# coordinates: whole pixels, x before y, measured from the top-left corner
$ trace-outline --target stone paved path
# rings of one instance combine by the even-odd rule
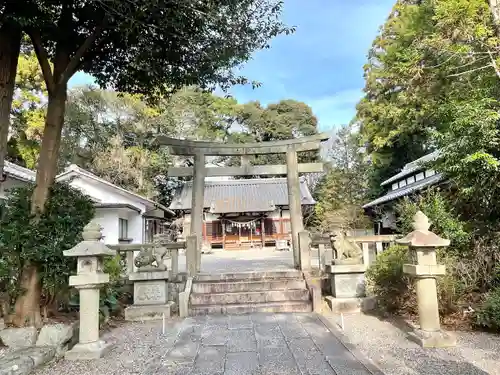
[[[169,324],[165,336],[161,332],[161,323],[142,323],[127,324],[112,331],[107,340],[116,340],[116,348],[103,359],[87,363],[62,361],[37,371],[36,375],[89,375],[112,374],[129,375],[133,374],[150,375],[162,374],[167,375],[368,375],[372,374],[326,327],[315,314],[250,314],[252,315],[195,317]]]

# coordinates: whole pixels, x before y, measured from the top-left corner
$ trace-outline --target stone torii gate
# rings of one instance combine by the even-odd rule
[[[218,142],[214,142],[183,140],[162,136],[156,137],[155,144],[159,146],[168,146],[173,155],[188,156],[194,156],[194,167],[176,167],[168,169],[168,177],[180,177],[193,176],[193,182],[190,233],[197,236],[197,248],[196,259],[187,261],[196,261],[196,271],[200,272],[204,199],[205,177],[225,176],[282,175],[287,174],[288,196],[291,227],[294,264],[295,268],[301,268],[299,252],[299,242],[298,233],[303,230],[303,224],[300,189],[299,173],[314,173],[323,172],[324,168],[323,163],[298,163],[298,152],[318,150],[321,142],[329,139],[329,135],[323,133],[296,139],[257,143],[235,144],[226,144]],[[241,156],[241,167],[223,167],[205,168],[206,156]],[[286,165],[272,165],[256,166],[250,165],[249,155],[286,154]]]

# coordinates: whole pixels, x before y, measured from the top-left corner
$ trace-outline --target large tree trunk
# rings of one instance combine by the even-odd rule
[[[45,203],[49,197],[49,190],[53,183],[57,172],[57,164],[66,103],[66,84],[57,86],[57,88],[49,96],[46,119],[38,164],[36,180],[36,186],[33,193],[31,211],[37,216],[41,214],[44,210]],[[40,277],[37,266],[28,262],[23,267],[21,279],[21,287],[25,292],[18,297],[15,304],[15,315],[12,322],[16,326],[34,326],[39,327],[42,322],[40,310],[40,304],[41,286]]]
[[[38,162],[38,166],[36,178],[36,186],[33,193],[31,210],[33,214],[43,212],[45,204],[48,198],[49,190],[53,183],[57,172],[57,164],[60,147],[62,130],[64,122],[64,118],[67,94],[67,89],[66,84],[62,85],[58,85],[52,94],[49,94],[47,112],[41,148]]]
[[[37,266],[28,264],[23,267],[20,283],[20,286],[24,292],[18,298],[16,302],[14,311],[15,313],[12,320],[12,324],[18,327],[29,326],[41,327],[42,321],[40,311],[40,304],[41,286]]]
[[[0,29],[0,182],[4,167],[4,162],[7,152],[7,145],[10,122],[10,115],[14,91],[17,66],[20,51],[21,35],[21,31],[19,27],[10,23],[5,23]]]

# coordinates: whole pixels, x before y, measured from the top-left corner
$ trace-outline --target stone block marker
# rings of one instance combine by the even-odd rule
[[[100,241],[102,237],[101,228],[98,224],[90,222],[84,229],[82,235],[84,240],[71,249],[63,252],[64,256],[77,257],[77,275],[69,277],[69,285],[76,287],[79,291],[80,301],[80,309],[79,316],[80,320],[79,335],[79,342],[69,351],[65,353],[65,358],[69,360],[81,360],[96,359],[101,357],[111,349],[110,345],[99,339],[99,291],[102,286],[109,282],[109,275],[103,272],[103,256],[116,256],[116,252],[108,248],[104,243]]]
[[[168,282],[171,278],[171,271],[140,271],[129,274],[129,280],[133,281],[134,285],[134,304],[125,309],[125,319],[131,321],[158,320],[164,317],[171,317],[171,309],[173,302],[169,301],[168,290]]]
[[[456,339],[453,334],[443,331],[440,326],[436,281],[436,277],[441,276],[445,274],[445,265],[437,265],[436,256],[436,248],[441,247],[448,247],[450,243],[449,240],[441,238],[429,230],[430,224],[428,219],[423,212],[419,211],[415,214],[413,225],[414,231],[403,238],[396,241],[401,244],[409,246],[410,258],[414,260],[414,264],[404,264],[403,269],[404,273],[409,275],[415,279],[420,327],[410,334],[410,338],[415,341],[423,347],[427,348],[448,347],[456,345]]]

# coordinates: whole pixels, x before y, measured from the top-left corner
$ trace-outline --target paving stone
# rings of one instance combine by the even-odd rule
[[[183,340],[175,343],[173,347],[167,354],[164,359],[164,362],[167,366],[170,365],[193,364],[198,352],[199,346],[199,342],[195,342],[187,340]]]
[[[253,329],[242,329],[240,330],[230,330],[227,343],[227,347],[229,352],[257,352],[257,345],[255,335]]]
[[[301,338],[299,339],[294,339],[290,340],[289,345],[290,349],[299,368],[303,374],[316,375],[335,375],[335,372],[326,360],[325,356],[316,347],[313,341],[309,338]]]
[[[237,329],[249,329],[253,328],[253,323],[251,318],[250,315],[233,315],[229,317],[229,328],[230,330]]]
[[[309,336],[307,332],[303,327],[301,323],[297,320],[295,316],[291,314],[288,314],[283,317],[278,319],[278,323],[285,338],[289,340],[296,338],[308,338]]]
[[[228,316],[226,315],[208,315],[205,322],[205,326],[214,326],[222,328],[228,328],[229,322]]]
[[[224,371],[226,352],[226,348],[222,346],[202,346],[200,348],[194,364],[194,368],[190,375],[195,375],[216,374],[223,373]]]
[[[276,323],[275,314],[271,313],[254,313],[250,315],[250,317],[254,325],[269,324],[271,324]]]
[[[270,375],[302,375],[294,358],[288,347],[283,347],[279,348],[266,348],[258,351],[259,365],[259,370],[261,374]]]
[[[256,352],[240,352],[238,353],[228,353],[226,357],[225,371],[223,375],[259,375],[259,364],[257,354]]]
[[[222,346],[226,345],[228,338],[229,334],[229,330],[221,325],[211,326],[207,325],[203,327],[201,334],[202,344],[206,346]]]
[[[353,362],[351,361],[342,363],[337,360],[331,358],[327,358],[327,361],[334,370],[336,375],[372,375],[369,371],[357,361]]]
[[[269,347],[286,347],[287,344],[280,327],[278,324],[263,324],[259,325],[256,325],[254,329],[258,348],[260,350]]]

